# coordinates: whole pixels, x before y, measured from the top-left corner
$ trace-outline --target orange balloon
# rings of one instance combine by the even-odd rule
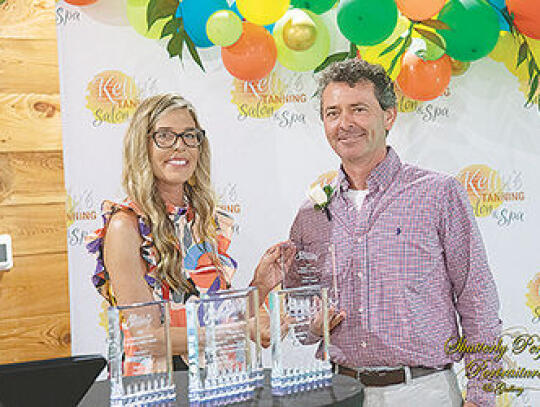
[[[440,11],[445,4],[446,0],[396,0],[397,6],[401,13],[410,19],[416,21],[422,21],[428,19],[432,17]]]
[[[534,39],[540,39],[540,1],[536,0],[506,0],[506,4],[508,8],[509,14],[514,14],[514,23],[522,34]]]
[[[73,5],[79,5],[77,6],[84,5],[89,5],[97,2],[99,0],[65,0],[66,3]]]
[[[425,61],[410,51],[406,51],[402,58],[401,70],[396,80],[399,87],[406,96],[415,100],[426,101],[434,99],[441,95],[445,90],[449,84],[452,73],[452,67],[450,57],[446,54],[437,60],[431,61],[427,60]]]
[[[262,79],[270,73],[275,65],[277,56],[277,49],[273,37],[265,27],[244,21],[242,34],[239,40],[231,46],[223,47],[221,53],[223,64],[230,74],[239,79],[247,81]]]

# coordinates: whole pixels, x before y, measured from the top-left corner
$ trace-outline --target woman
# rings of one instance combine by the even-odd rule
[[[151,97],[143,101],[134,114],[124,140],[123,186],[129,198],[122,204],[105,201],[103,205],[104,227],[91,236],[87,249],[98,256],[93,282],[100,293],[112,304],[124,305],[162,299],[171,300],[171,333],[173,355],[186,354],[187,344],[184,312],[179,310],[189,297],[230,287],[237,263],[226,254],[232,234],[233,221],[227,214],[217,209],[217,201],[211,185],[209,140],[199,124],[193,106],[179,95],[165,94]],[[252,285],[257,285],[262,299],[281,281],[280,257],[283,251],[287,262],[292,261],[293,249],[281,250],[279,244],[268,249],[257,267]]]

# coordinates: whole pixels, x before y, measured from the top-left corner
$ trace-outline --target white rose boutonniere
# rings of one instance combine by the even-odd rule
[[[334,190],[330,185],[326,185],[322,186],[319,184],[315,184],[308,192],[308,196],[314,204],[314,210],[324,210],[326,214],[329,221],[331,221],[331,215],[328,206],[331,200]]]

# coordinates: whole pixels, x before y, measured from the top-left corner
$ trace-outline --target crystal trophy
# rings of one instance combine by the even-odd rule
[[[295,283],[296,286],[304,286],[319,285],[321,277],[319,270],[320,256],[316,253],[301,250],[296,252],[293,263],[293,266],[296,271],[297,280]],[[287,272],[283,271],[284,278]],[[284,264],[283,260],[281,264]]]
[[[258,291],[254,286],[243,290],[225,290],[210,294],[203,295],[200,300],[186,304],[189,369],[189,385],[188,392],[190,405],[223,405],[253,398],[256,388],[262,386],[263,375],[258,306],[259,308]]]
[[[339,294],[337,276],[337,272],[336,249],[334,244],[329,244],[328,249],[320,253],[301,250],[297,251],[292,264],[293,273],[288,274],[286,270],[282,270],[284,284],[283,288],[311,286],[317,285],[328,288],[328,306],[335,308],[339,308]]]
[[[108,356],[111,388],[110,405],[115,407],[124,406],[137,406],[155,404],[166,405],[176,399],[176,394],[173,376],[170,335],[169,331],[170,319],[168,301],[151,302],[124,306],[108,307]]]
[[[279,396],[318,388],[331,385],[332,373],[328,350],[329,345],[328,302],[327,289],[319,286],[304,287],[284,289],[270,293],[271,334],[272,364],[271,380],[272,394]],[[317,336],[310,331],[317,323],[322,329],[322,338]],[[314,345],[319,343],[319,351]]]

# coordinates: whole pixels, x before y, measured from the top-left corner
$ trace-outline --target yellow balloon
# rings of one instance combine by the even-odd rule
[[[317,36],[317,29],[314,21],[305,13],[294,15],[286,22],[283,28],[283,42],[291,49],[297,51],[304,51],[310,48],[315,43]]]
[[[511,33],[504,31],[500,31],[499,39],[495,47],[489,55],[495,61],[504,63],[507,69],[518,78],[520,85],[520,92],[521,90],[526,97],[529,91],[529,83],[528,62],[526,61],[522,62],[519,67],[516,68],[516,63],[520,45],[521,43],[514,38]],[[540,40],[536,40],[527,38],[527,42],[532,53],[536,61],[540,61]]]
[[[372,64],[378,64],[382,66],[388,73],[391,63],[393,59],[398,53],[399,47],[388,53],[380,57],[380,53],[386,49],[391,43],[387,43],[386,41],[381,43],[374,46],[359,46],[358,48],[361,58]],[[401,68],[401,58],[398,59],[392,72],[389,76],[394,81],[397,77]]]
[[[398,19],[397,23],[392,33],[385,41],[386,42],[390,44],[394,42],[399,37],[406,32],[409,27],[410,23],[410,22],[407,18],[400,15]]]
[[[237,0],[236,5],[241,15],[247,20],[255,24],[262,25],[268,25],[274,23],[282,17],[288,9],[290,5],[290,0]]]
[[[146,16],[147,10],[147,5],[149,1],[145,1],[143,5],[138,1],[127,1],[126,8],[126,13],[130,23],[137,33],[147,38],[154,39],[159,39],[164,26],[171,18],[165,18],[157,20],[152,26],[150,30],[147,29],[147,20]]]

